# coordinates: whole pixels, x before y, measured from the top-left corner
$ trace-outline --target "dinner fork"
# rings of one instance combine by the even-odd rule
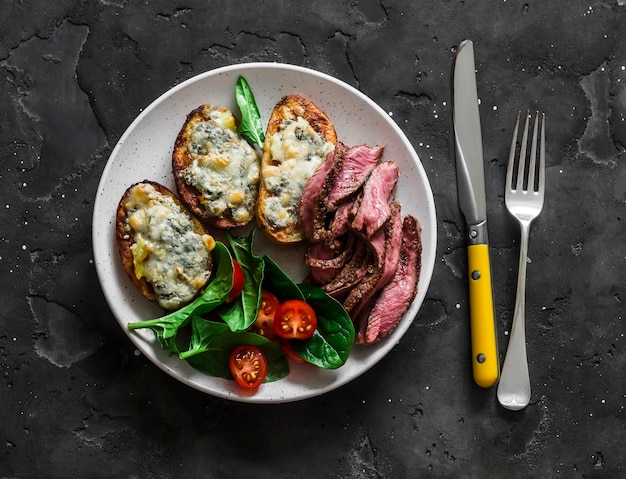
[[[545,114],[541,113],[541,128],[539,150],[539,161],[537,165],[537,144],[540,113],[535,115],[530,155],[526,158],[530,114],[527,111],[518,160],[516,161],[517,140],[521,111],[517,116],[510,151],[507,169],[505,191],[505,201],[507,209],[519,221],[521,234],[518,278],[514,312],[510,338],[497,391],[498,400],[503,407],[512,410],[522,409],[529,404],[531,389],[526,350],[525,325],[525,296],[527,255],[530,224],[540,213],[544,204],[545,181]]]

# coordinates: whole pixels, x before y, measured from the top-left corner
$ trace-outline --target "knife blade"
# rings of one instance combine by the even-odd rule
[[[470,316],[470,327],[473,379],[479,386],[487,388],[493,386],[498,380],[500,371],[497,343],[488,237],[482,139],[477,90],[473,43],[468,39],[459,44],[455,59],[453,87],[453,118],[455,138],[457,182],[459,205],[466,222]]]

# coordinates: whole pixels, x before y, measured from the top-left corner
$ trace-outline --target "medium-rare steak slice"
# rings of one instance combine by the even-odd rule
[[[314,284],[320,285],[329,283],[335,279],[348,262],[353,254],[354,242],[354,235],[349,235],[346,240],[345,244],[331,248],[325,243],[315,243],[310,246],[305,256],[305,262],[310,269],[309,278]]]
[[[359,283],[366,274],[372,262],[371,254],[366,246],[366,242],[357,240],[355,243],[353,253],[350,259],[336,277],[329,283],[321,287],[334,298],[342,301],[348,293]]]
[[[327,229],[329,221],[328,214],[328,196],[330,191],[335,183],[335,179],[343,163],[345,153],[349,148],[342,143],[338,143],[336,146],[332,156],[328,156],[319,175],[322,179],[316,178],[315,182],[308,182],[305,188],[307,190],[307,199],[300,202],[300,214],[306,218],[310,223],[308,229],[308,234],[307,239],[313,243],[325,240],[328,233]]]
[[[314,230],[316,226],[313,219],[314,209],[319,197],[323,185],[335,162],[335,155],[337,150],[337,146],[333,150],[328,153],[324,162],[320,165],[307,182],[302,191],[299,209],[304,233],[306,238],[311,241],[314,235]]]
[[[358,330],[356,341],[361,344],[371,344],[390,334],[395,328],[403,315],[407,310],[417,294],[417,287],[421,270],[422,245],[421,238],[421,227],[417,219],[407,214],[403,221],[402,242],[398,267],[391,281],[380,293],[370,313],[366,323]]]
[[[329,241],[344,236],[349,230],[349,225],[350,219],[349,214],[353,203],[343,202],[332,215],[326,240]]]
[[[403,221],[401,215],[401,205],[397,202],[393,202],[390,207],[391,215],[385,227],[385,237],[384,266],[382,275],[377,286],[377,291],[386,285],[392,279],[398,264],[402,240]]]
[[[350,294],[344,303],[344,305],[354,320],[358,318],[360,312],[365,309],[371,298],[389,283],[393,277],[399,260],[402,236],[403,221],[400,212],[400,203],[394,202],[390,207],[391,214],[384,227],[379,229],[371,239],[371,246],[376,252],[377,263],[363,280]]]
[[[330,211],[336,209],[338,205],[357,191],[364,183],[376,166],[384,150],[383,146],[372,147],[365,145],[360,145],[347,150],[344,156],[344,160],[328,196],[328,207]]]
[[[366,303],[382,274],[384,266],[384,231],[381,229],[372,236],[369,248],[375,252],[372,255],[373,258],[365,269],[366,272],[361,280],[351,288],[347,296],[343,302],[344,307],[354,322],[362,305]]]
[[[354,216],[351,223],[352,228],[370,237],[385,223],[391,214],[390,207],[390,203],[395,195],[396,188],[399,175],[399,169],[396,163],[391,161],[386,161],[376,166],[368,178],[363,187],[362,196],[355,204]]]

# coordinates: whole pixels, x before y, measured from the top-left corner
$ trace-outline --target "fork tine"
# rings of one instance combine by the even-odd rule
[[[528,172],[527,185],[526,189],[532,191],[536,191],[535,185],[537,148],[538,128],[539,113],[537,110],[534,122],[533,133],[531,145],[530,160],[528,168]]]
[[[545,190],[545,113],[542,113],[540,148],[540,165],[539,174],[538,191],[542,198]]]
[[[515,160],[515,156],[517,139],[521,112],[518,112],[514,128],[510,150],[507,168],[506,177],[506,191],[513,187],[513,182],[512,184]]]
[[[526,161],[526,156],[528,135],[529,123],[529,113],[527,112],[525,121],[520,150],[518,169],[516,186],[515,189],[519,190],[523,189],[524,181],[526,174],[526,170],[527,166]]]

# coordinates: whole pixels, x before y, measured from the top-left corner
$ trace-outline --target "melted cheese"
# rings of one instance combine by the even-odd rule
[[[324,137],[313,129],[306,119],[297,116],[297,119],[286,119],[277,131],[270,138],[269,146],[273,163],[264,165],[262,173],[265,187],[270,194],[263,202],[263,212],[268,221],[273,227],[282,228],[292,225],[299,220],[299,207],[302,190],[315,171],[334,147],[333,143],[325,141]]]
[[[259,160],[257,152],[241,137],[236,132],[236,122],[231,112],[224,108],[216,108],[206,105],[204,113],[210,117],[210,121],[198,121],[191,125],[188,150],[193,160],[183,173],[186,183],[198,189],[201,194],[200,200],[209,215],[217,217],[227,216],[242,224],[250,220],[254,212],[258,192],[259,174]]]
[[[198,234],[194,231],[192,221],[186,212],[169,196],[161,193],[148,183],[143,183],[132,187],[124,206],[127,212],[127,224],[133,232],[133,244],[131,248],[137,279],[145,278],[152,286],[157,296],[157,303],[163,308],[169,310],[175,309],[190,301],[206,283],[210,274],[207,267],[210,251],[214,245],[214,239],[209,235]]]

